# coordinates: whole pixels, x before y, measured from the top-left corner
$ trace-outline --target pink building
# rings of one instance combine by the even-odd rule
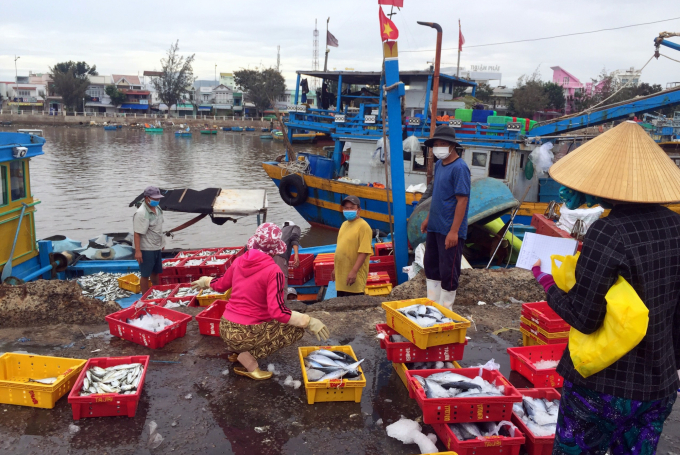
[[[565,115],[572,112],[574,95],[584,91],[584,89],[588,90],[592,86],[591,82],[585,85],[576,77],[559,66],[551,67],[553,71],[553,82],[563,87],[566,101]]]

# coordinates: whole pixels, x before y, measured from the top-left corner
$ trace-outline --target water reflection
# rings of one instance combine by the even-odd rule
[[[299,214],[280,199],[278,191],[261,167],[261,161],[270,160],[283,153],[283,145],[273,141],[261,141],[258,133],[242,133],[220,132],[216,135],[195,134],[190,138],[176,138],[170,129],[163,134],[148,134],[139,130],[127,129],[107,131],[100,127],[43,127],[46,140],[45,155],[31,160],[32,193],[43,202],[37,207],[36,226],[39,239],[59,233],[78,240],[85,240],[106,232],[131,231],[134,209],[127,206],[148,184],[166,188],[191,188],[199,190],[210,187],[233,188],[263,188],[267,190],[269,202],[268,220],[281,224],[287,219],[298,223],[303,229],[302,246],[335,243],[336,232],[312,227]],[[253,233],[256,226],[256,217],[246,217],[235,224],[215,225],[206,219],[178,234],[168,242],[168,248],[189,248],[240,245]],[[169,229],[190,220],[195,215],[167,212],[165,229]],[[300,151],[320,150],[314,146],[295,146]]]

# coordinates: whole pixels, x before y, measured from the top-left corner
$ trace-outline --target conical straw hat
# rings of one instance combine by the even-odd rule
[[[680,201],[680,170],[667,155],[636,122],[627,121],[582,145],[552,166],[549,171],[551,177],[563,185],[579,192],[612,200],[640,203],[668,203]]]

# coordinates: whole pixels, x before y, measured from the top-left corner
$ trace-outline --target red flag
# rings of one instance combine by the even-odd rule
[[[460,21],[459,22],[459,53],[460,51],[461,53],[463,44],[465,44],[465,40],[461,30]]]
[[[385,5],[394,6],[400,8],[404,7],[403,6],[403,0],[378,0],[379,5]]]
[[[382,41],[393,40],[398,39],[399,34],[398,30],[395,25],[384,13],[381,7],[379,7],[379,15],[380,21],[381,35]]]

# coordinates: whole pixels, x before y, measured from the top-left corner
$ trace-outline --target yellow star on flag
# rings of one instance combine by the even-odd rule
[[[393,29],[391,28],[389,23],[385,23],[384,26],[384,30],[383,34],[390,36],[390,35],[393,31]]]

